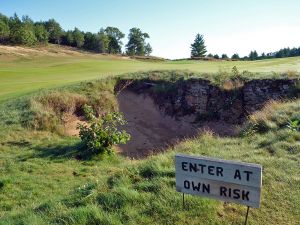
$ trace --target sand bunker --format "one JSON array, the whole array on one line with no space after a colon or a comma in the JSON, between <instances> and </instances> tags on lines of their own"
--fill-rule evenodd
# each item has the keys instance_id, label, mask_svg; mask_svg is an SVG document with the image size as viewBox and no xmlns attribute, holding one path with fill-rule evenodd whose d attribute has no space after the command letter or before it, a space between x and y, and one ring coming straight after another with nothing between
<instances>
[{"instance_id":1,"label":"sand bunker","mask_svg":"<svg viewBox=\"0 0 300 225\"><path fill-rule=\"evenodd\" d=\"M128 90L123 90L118 96L119 110L124 113L125 118L129 123L123 127L127 132L131 134L131 139L127 144L118 146L123 155L131 157L143 157L163 150L167 147L176 143L186 138L190 138L198 135L205 130L210 130L213 132L222 136L231 136L235 134L235 126L233 125L222 122L210 122L194 123L195 119L195 116L187 116L176 119L173 117L165 115L154 102L153 99L146 94L137 94Z\"/></svg>"}]
</instances>

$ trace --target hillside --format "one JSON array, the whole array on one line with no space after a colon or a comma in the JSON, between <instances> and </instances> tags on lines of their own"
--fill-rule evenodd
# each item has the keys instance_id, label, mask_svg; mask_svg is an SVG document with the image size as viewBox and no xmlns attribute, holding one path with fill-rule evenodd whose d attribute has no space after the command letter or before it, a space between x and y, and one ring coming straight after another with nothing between
<instances>
[{"instance_id":1,"label":"hillside","mask_svg":"<svg viewBox=\"0 0 300 225\"><path fill-rule=\"evenodd\" d=\"M280 73L288 71L300 71L300 57L252 61L194 61L190 60L174 61L161 61L130 59L126 57L107 55L103 55L79 51L73 48L50 45L46 47L33 48L23 47L0 46L0 101L30 93L42 88L51 88L82 81L98 79L119 74L138 71L155 70L187 70L202 73L215 73L221 71L231 71L233 66L237 66L240 71L247 70L252 72L269 73L272 71Z\"/></svg>"},{"instance_id":2,"label":"hillside","mask_svg":"<svg viewBox=\"0 0 300 225\"><path fill-rule=\"evenodd\" d=\"M0 224L175 224L242 224L247 207L200 197L187 196L187 209L182 209L182 195L175 190L174 155L178 152L261 164L263 168L262 204L260 209L250 209L249 224L298 224L300 212L299 174L294 171L299 171L300 137L298 121L300 117L299 100L293 99L299 95L299 83L295 80L277 78L264 80L247 81L243 85L243 77L230 74L222 80L218 80L218 74L210 75L211 80L190 78L187 72L159 72L125 74L116 79L107 78L91 82L86 82L52 90L45 90L0 104L0 163L2 172L0 176ZM89 104L99 113L118 109L124 112L129 122L128 132L133 132L133 143L119 147L122 154L99 156L85 158L78 136L71 136L66 132L69 116L81 116L80 111L83 104ZM249 116L243 115L244 122L232 121L225 114L240 113L240 104L246 106L246 114L253 106L256 111ZM210 117L204 110L214 102L222 115L218 118ZM137 130L143 133L142 141L157 140L158 147L151 143L136 143L139 138ZM242 90L244 95L248 95L247 102L241 102L240 97L232 98ZM188 122L182 113L194 109L193 117ZM123 78L125 82L132 79L137 81L130 86L122 86ZM199 129L199 133L187 133L190 127ZM219 92L212 100L206 96ZM174 99L182 99L179 104L174 104ZM230 124L231 133L224 133ZM147 102L147 107L135 106ZM268 90L263 97L261 90ZM168 142L172 137L176 139L172 143ZM257 93L248 91L257 88ZM268 99L278 100L268 103ZM185 93L181 90L194 90ZM172 114L177 118L170 117L168 113ZM204 76L198 73L197 77Z\"/></svg>"}]
</instances>

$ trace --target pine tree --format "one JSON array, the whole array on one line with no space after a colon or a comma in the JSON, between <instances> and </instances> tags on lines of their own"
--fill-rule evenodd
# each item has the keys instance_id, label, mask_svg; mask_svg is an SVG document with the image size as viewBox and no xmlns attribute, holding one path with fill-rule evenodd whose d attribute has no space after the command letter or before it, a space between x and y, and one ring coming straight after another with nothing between
<instances>
[{"instance_id":1,"label":"pine tree","mask_svg":"<svg viewBox=\"0 0 300 225\"><path fill-rule=\"evenodd\" d=\"M224 59L228 59L228 58L227 54L222 54L221 58Z\"/></svg>"},{"instance_id":2,"label":"pine tree","mask_svg":"<svg viewBox=\"0 0 300 225\"><path fill-rule=\"evenodd\" d=\"M235 60L239 60L240 58L238 54L236 53L232 55L231 59Z\"/></svg>"},{"instance_id":3,"label":"pine tree","mask_svg":"<svg viewBox=\"0 0 300 225\"><path fill-rule=\"evenodd\" d=\"M191 44L191 57L205 57L205 53L207 52L206 49L205 43L203 37L203 35L197 34L193 44Z\"/></svg>"}]
</instances>

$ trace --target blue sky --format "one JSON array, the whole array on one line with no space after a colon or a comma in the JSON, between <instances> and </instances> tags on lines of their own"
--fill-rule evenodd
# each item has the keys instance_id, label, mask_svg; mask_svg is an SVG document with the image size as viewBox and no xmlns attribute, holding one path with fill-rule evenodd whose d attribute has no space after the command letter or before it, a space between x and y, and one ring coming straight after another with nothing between
<instances>
[{"instance_id":1,"label":"blue sky","mask_svg":"<svg viewBox=\"0 0 300 225\"><path fill-rule=\"evenodd\" d=\"M96 32L102 27L111 26L116 26L127 35L129 28L138 27L150 35L150 42L153 47L153 55L171 58L179 58L190 57L190 45L196 33L204 34L208 52L215 54L229 54L238 53L243 56L255 49L260 53L274 51L284 47L300 47L300 0L195 0L71 0L0 0L0 12L9 16L16 12L19 16L28 14L34 21L45 20L55 18L65 30L72 29L76 26L82 30ZM122 42L127 43L127 36Z\"/></svg>"}]
</instances>

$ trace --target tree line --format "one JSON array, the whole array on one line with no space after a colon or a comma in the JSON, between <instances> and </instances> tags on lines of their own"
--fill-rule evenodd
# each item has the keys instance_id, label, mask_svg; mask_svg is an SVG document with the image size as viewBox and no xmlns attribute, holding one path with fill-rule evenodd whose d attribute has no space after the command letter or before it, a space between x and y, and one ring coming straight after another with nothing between
<instances>
[{"instance_id":1,"label":"tree line","mask_svg":"<svg viewBox=\"0 0 300 225\"><path fill-rule=\"evenodd\" d=\"M241 57L236 53L229 57L233 60L252 60L250 61L257 60L265 59L278 58L291 57L300 56L300 47L298 48L284 48L274 52L268 53L263 53L259 56L256 50L250 52L248 56ZM202 58L204 57L218 59L222 59L226 60L230 58L225 54L222 54L220 57L218 54L214 54L214 55L210 53L206 55L207 52L205 43L203 35L197 34L194 41L191 45L191 58Z\"/></svg>"},{"instance_id":2,"label":"tree line","mask_svg":"<svg viewBox=\"0 0 300 225\"><path fill-rule=\"evenodd\" d=\"M84 32L75 27L74 30L63 30L60 24L54 19L50 19L47 21L34 22L29 16L23 16L20 19L16 13L13 17L8 17L0 13L0 44L17 44L31 46L38 44L46 44L48 43L57 44L75 47L99 53L121 54L123 45L122 40L126 35L116 27L111 27L101 28L98 33ZM138 55L142 56L151 54L152 48L150 44L145 41L150 38L149 33L145 33L139 28L134 27L129 30L128 42L125 46L127 55Z\"/></svg>"}]
</instances>

